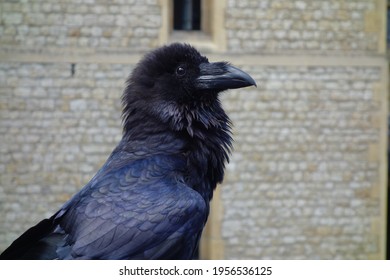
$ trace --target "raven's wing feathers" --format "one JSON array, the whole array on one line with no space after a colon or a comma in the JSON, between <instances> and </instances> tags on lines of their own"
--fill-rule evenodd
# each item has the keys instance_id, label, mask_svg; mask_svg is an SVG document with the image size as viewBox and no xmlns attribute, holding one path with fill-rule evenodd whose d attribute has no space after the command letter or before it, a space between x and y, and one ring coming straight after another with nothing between
<instances>
[{"instance_id":1,"label":"raven's wing feathers","mask_svg":"<svg viewBox=\"0 0 390 280\"><path fill-rule=\"evenodd\" d=\"M191 258L199 240L199 236L207 217L208 207L201 195L185 184L181 174L178 170L183 167L183 163L172 157L157 155L141 160L137 160L118 169L114 168L107 172L102 171L74 197L55 215L49 220L44 220L19 238L43 244L50 243L52 246L37 247L33 246L34 251L38 250L41 257L48 258L54 256L61 259L174 259ZM8 250L22 250L18 245L23 245L23 241L18 243Z\"/></svg>"},{"instance_id":2,"label":"raven's wing feathers","mask_svg":"<svg viewBox=\"0 0 390 280\"><path fill-rule=\"evenodd\" d=\"M0 255L0 259L6 260L19 259L53 259L57 257L55 251L59 245L59 244L64 243L61 239L61 234L50 234L53 230L55 226L54 220L54 216L43 220L36 225L32 227L25 232L19 237Z\"/></svg>"}]
</instances>

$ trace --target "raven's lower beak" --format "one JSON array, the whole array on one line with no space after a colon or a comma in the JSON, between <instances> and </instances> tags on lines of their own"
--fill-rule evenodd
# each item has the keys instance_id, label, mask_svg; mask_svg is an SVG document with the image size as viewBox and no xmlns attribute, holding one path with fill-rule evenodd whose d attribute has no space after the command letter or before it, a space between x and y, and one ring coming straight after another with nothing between
<instances>
[{"instance_id":1,"label":"raven's lower beak","mask_svg":"<svg viewBox=\"0 0 390 280\"><path fill-rule=\"evenodd\" d=\"M196 84L197 88L200 89L222 90L239 88L251 86L257 86L253 78L243 71L239 69L224 62L218 62L214 63L204 63L200 64L200 75L197 79Z\"/></svg>"}]
</instances>

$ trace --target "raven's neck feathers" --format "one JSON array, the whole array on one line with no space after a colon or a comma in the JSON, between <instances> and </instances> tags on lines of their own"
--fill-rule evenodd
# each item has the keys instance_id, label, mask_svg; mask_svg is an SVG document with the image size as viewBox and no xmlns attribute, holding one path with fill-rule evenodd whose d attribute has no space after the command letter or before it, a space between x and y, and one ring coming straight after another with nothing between
<instances>
[{"instance_id":1,"label":"raven's neck feathers","mask_svg":"<svg viewBox=\"0 0 390 280\"><path fill-rule=\"evenodd\" d=\"M166 141L172 141L172 136L181 144L177 145L177 149L165 149L167 143L161 143L161 151L157 151L162 154L168 153L174 156L185 157L187 163L185 176L188 184L196 190L206 199L211 199L213 191L218 183L222 182L224 174L225 163L229 161L229 156L232 148L231 123L228 117L222 108L218 98L214 98L212 101L181 105L168 102L158 108L148 109L144 107L138 107L138 102L130 103L124 97L123 122L124 132L121 144L124 148L135 140L148 142L148 138L159 139L163 142Z\"/></svg>"}]
</instances>

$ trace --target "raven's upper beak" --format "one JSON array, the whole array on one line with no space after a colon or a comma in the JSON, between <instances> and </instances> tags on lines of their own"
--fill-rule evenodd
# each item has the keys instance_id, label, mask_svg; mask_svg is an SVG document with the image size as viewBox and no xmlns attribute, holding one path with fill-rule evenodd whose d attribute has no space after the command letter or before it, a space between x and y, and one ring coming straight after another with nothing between
<instances>
[{"instance_id":1,"label":"raven's upper beak","mask_svg":"<svg viewBox=\"0 0 390 280\"><path fill-rule=\"evenodd\" d=\"M200 64L200 75L197 79L196 84L197 89L209 89L222 90L240 88L255 85L253 86L257 86L253 78L243 71L239 69L224 62L218 62L214 63L204 63Z\"/></svg>"}]
</instances>

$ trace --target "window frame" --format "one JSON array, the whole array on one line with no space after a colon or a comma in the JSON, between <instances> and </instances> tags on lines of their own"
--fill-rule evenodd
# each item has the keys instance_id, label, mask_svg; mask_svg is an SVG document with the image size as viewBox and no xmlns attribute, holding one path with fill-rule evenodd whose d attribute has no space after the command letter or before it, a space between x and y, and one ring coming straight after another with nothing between
<instances>
[{"instance_id":1,"label":"window frame","mask_svg":"<svg viewBox=\"0 0 390 280\"><path fill-rule=\"evenodd\" d=\"M224 18L225 14L226 0L201 0L201 31L189 30L191 31L174 30L173 8L174 4L174 0L159 0L162 13L162 22L159 39L159 45L163 45L165 44L179 41L189 43L202 50L221 51L226 51L226 33L224 25L225 20Z\"/></svg>"}]
</instances>

